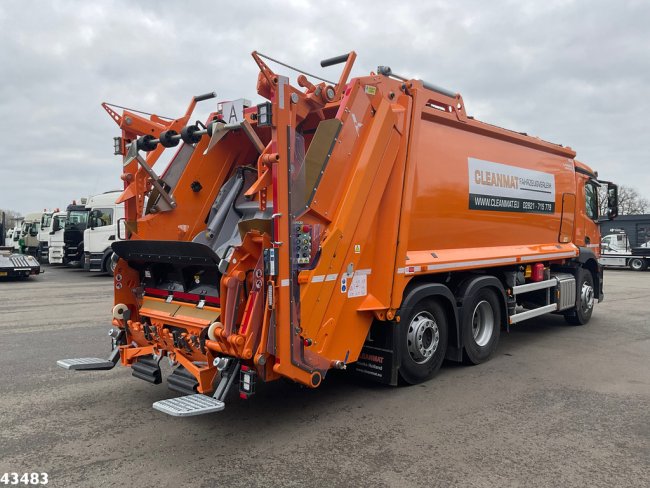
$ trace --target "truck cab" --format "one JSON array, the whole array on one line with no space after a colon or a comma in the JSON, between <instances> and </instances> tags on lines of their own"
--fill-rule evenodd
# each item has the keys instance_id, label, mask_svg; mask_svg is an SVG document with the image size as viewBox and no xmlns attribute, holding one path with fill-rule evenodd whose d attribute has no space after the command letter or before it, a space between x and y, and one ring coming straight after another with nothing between
<instances>
[{"instance_id":1,"label":"truck cab","mask_svg":"<svg viewBox=\"0 0 650 488\"><path fill-rule=\"evenodd\" d=\"M118 228L119 222L124 219L124 203L115 203L122 191L111 191L91 197L86 205L89 210L88 226L84 231L84 269L95 272L113 272L114 262L110 259L113 254L111 244L117 240L119 235Z\"/></svg>"},{"instance_id":2,"label":"truck cab","mask_svg":"<svg viewBox=\"0 0 650 488\"><path fill-rule=\"evenodd\" d=\"M65 223L67 219L67 212L61 211L53 213L51 229L48 235L48 262L51 264L63 264L64 250L64 237Z\"/></svg>"},{"instance_id":3,"label":"truck cab","mask_svg":"<svg viewBox=\"0 0 650 488\"><path fill-rule=\"evenodd\" d=\"M37 259L42 263L47 262L48 256L48 242L49 232L51 231L52 219L54 211L50 212L45 211L42 215L40 224L40 228L38 234L38 244Z\"/></svg>"},{"instance_id":4,"label":"truck cab","mask_svg":"<svg viewBox=\"0 0 650 488\"><path fill-rule=\"evenodd\" d=\"M36 212L34 213L27 214L23 223L23 230L22 237L23 241L22 245L24 253L35 257L38 255L39 245L39 237L43 212Z\"/></svg>"},{"instance_id":5,"label":"truck cab","mask_svg":"<svg viewBox=\"0 0 650 488\"><path fill-rule=\"evenodd\" d=\"M64 245L64 264L72 266L83 266L84 247L83 234L87 226L89 213L90 209L86 207L86 199L83 198L80 205L75 202L67 207L67 217L63 235Z\"/></svg>"},{"instance_id":6,"label":"truck cab","mask_svg":"<svg viewBox=\"0 0 650 488\"><path fill-rule=\"evenodd\" d=\"M20 219L16 219L13 230L12 243L7 243L7 245L13 245L13 247L16 252L20 252L21 246L20 242L22 238L23 226L23 220L21 217Z\"/></svg>"}]
</instances>

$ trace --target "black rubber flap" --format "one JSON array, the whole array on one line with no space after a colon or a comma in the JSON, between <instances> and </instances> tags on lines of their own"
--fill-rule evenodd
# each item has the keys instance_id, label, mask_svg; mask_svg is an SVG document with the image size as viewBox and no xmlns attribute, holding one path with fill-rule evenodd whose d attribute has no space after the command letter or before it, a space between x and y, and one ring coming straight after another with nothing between
<instances>
[{"instance_id":1,"label":"black rubber flap","mask_svg":"<svg viewBox=\"0 0 650 488\"><path fill-rule=\"evenodd\" d=\"M131 262L151 262L188 265L200 265L210 267L217 267L219 262L219 258L210 247L200 243L180 241L129 240L125 241L113 242L112 247L113 251L121 258Z\"/></svg>"}]
</instances>

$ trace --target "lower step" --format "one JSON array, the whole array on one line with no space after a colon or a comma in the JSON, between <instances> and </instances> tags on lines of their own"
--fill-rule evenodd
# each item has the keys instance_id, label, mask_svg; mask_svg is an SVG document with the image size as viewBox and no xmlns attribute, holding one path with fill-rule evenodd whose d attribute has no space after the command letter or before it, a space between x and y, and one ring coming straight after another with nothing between
<instances>
[{"instance_id":1,"label":"lower step","mask_svg":"<svg viewBox=\"0 0 650 488\"><path fill-rule=\"evenodd\" d=\"M57 361L57 365L65 369L74 370L106 370L111 369L116 365L111 361L100 358L73 358L71 359L63 359Z\"/></svg>"},{"instance_id":2,"label":"lower step","mask_svg":"<svg viewBox=\"0 0 650 488\"><path fill-rule=\"evenodd\" d=\"M152 406L157 410L172 416L181 417L193 416L217 412L225 409L225 403L212 397L201 394L189 395L155 402Z\"/></svg>"}]
</instances>

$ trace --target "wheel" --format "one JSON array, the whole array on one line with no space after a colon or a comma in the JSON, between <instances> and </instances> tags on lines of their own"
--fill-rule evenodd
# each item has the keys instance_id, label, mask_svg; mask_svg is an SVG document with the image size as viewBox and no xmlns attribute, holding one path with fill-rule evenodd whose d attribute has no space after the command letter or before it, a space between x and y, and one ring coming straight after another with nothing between
<instances>
[{"instance_id":1,"label":"wheel","mask_svg":"<svg viewBox=\"0 0 650 488\"><path fill-rule=\"evenodd\" d=\"M441 305L433 299L425 299L418 303L407 318L401 322L400 360L401 359L399 371L401 377L407 384L416 384L431 378L438 372L446 353L448 334L447 318Z\"/></svg>"},{"instance_id":2,"label":"wheel","mask_svg":"<svg viewBox=\"0 0 650 488\"><path fill-rule=\"evenodd\" d=\"M593 311L595 300L595 296L593 276L589 270L579 268L577 275L577 290L576 304L575 308L565 314L565 320L572 325L585 325L590 319Z\"/></svg>"},{"instance_id":3,"label":"wheel","mask_svg":"<svg viewBox=\"0 0 650 488\"><path fill-rule=\"evenodd\" d=\"M631 269L637 271L643 271L647 268L647 264L645 260L641 258L633 258L629 260L628 264Z\"/></svg>"},{"instance_id":4,"label":"wheel","mask_svg":"<svg viewBox=\"0 0 650 488\"><path fill-rule=\"evenodd\" d=\"M485 287L477 290L470 296L463 300L462 326L462 336L466 362L473 364L479 364L488 360L495 350L499 341L501 325L501 307L498 295L490 288Z\"/></svg>"},{"instance_id":5,"label":"wheel","mask_svg":"<svg viewBox=\"0 0 650 488\"><path fill-rule=\"evenodd\" d=\"M117 259L113 258L116 256L113 252L109 254L104 258L103 269L103 270L107 272L112 276L114 276L115 271L117 264Z\"/></svg>"}]
</instances>

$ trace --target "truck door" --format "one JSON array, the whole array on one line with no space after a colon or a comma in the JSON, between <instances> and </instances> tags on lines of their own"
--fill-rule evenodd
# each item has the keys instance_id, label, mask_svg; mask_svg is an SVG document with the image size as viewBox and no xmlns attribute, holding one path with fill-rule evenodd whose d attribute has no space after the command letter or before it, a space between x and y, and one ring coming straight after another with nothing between
<instances>
[{"instance_id":1,"label":"truck door","mask_svg":"<svg viewBox=\"0 0 650 488\"><path fill-rule=\"evenodd\" d=\"M111 244L116 238L116 230L114 225L114 208L110 207L101 207L92 210L91 219L91 232L89 232L89 246L86 250L92 253L103 253Z\"/></svg>"},{"instance_id":2,"label":"truck door","mask_svg":"<svg viewBox=\"0 0 650 488\"><path fill-rule=\"evenodd\" d=\"M582 178L583 182L582 189L583 200L582 205L579 205L579 211L584 217L580 226L583 228L582 236L576 236L577 244L583 246L591 248L598 253L600 244L600 236L598 224L598 186L594 181L588 178Z\"/></svg>"}]
</instances>

